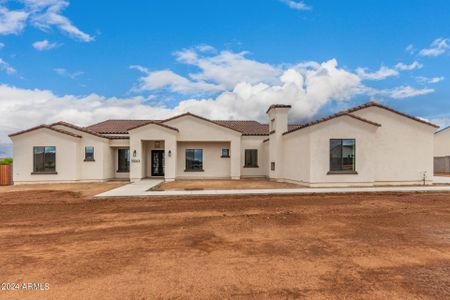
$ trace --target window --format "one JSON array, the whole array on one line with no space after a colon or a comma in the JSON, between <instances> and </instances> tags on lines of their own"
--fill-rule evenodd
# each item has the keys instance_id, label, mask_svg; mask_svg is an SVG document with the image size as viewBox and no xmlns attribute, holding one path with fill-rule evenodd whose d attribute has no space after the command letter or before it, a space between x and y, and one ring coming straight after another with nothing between
<instances>
[{"instance_id":1,"label":"window","mask_svg":"<svg viewBox=\"0 0 450 300\"><path fill-rule=\"evenodd\" d=\"M203 150L201 149L186 149L186 170L184 171L203 171Z\"/></svg>"},{"instance_id":2,"label":"window","mask_svg":"<svg viewBox=\"0 0 450 300\"><path fill-rule=\"evenodd\" d=\"M258 166L257 150L255 149L245 149L245 162L244 167L257 168Z\"/></svg>"},{"instance_id":3,"label":"window","mask_svg":"<svg viewBox=\"0 0 450 300\"><path fill-rule=\"evenodd\" d=\"M330 172L345 173L355 173L355 139L330 139Z\"/></svg>"},{"instance_id":4,"label":"window","mask_svg":"<svg viewBox=\"0 0 450 300\"><path fill-rule=\"evenodd\" d=\"M221 157L227 157L231 156L229 154L229 149L227 148L223 148L222 151Z\"/></svg>"},{"instance_id":5,"label":"window","mask_svg":"<svg viewBox=\"0 0 450 300\"><path fill-rule=\"evenodd\" d=\"M37 146L33 148L33 173L56 173L56 146Z\"/></svg>"},{"instance_id":6,"label":"window","mask_svg":"<svg viewBox=\"0 0 450 300\"><path fill-rule=\"evenodd\" d=\"M130 153L129 149L118 149L118 172L129 172L130 160Z\"/></svg>"},{"instance_id":7,"label":"window","mask_svg":"<svg viewBox=\"0 0 450 300\"><path fill-rule=\"evenodd\" d=\"M86 146L85 149L85 159L83 160L88 161L94 161L94 147L92 146Z\"/></svg>"}]
</instances>

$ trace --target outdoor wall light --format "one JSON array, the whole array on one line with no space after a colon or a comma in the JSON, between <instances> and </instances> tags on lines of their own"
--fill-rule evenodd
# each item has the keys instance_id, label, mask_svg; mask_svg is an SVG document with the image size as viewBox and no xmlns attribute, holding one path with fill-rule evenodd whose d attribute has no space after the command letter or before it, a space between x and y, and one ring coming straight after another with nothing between
<instances>
[{"instance_id":1,"label":"outdoor wall light","mask_svg":"<svg viewBox=\"0 0 450 300\"><path fill-rule=\"evenodd\" d=\"M168 155L170 158L172 153L171 150L168 151Z\"/></svg>"},{"instance_id":2,"label":"outdoor wall light","mask_svg":"<svg viewBox=\"0 0 450 300\"><path fill-rule=\"evenodd\" d=\"M135 151L137 150L133 150L133 157L136 157L137 152Z\"/></svg>"}]
</instances>

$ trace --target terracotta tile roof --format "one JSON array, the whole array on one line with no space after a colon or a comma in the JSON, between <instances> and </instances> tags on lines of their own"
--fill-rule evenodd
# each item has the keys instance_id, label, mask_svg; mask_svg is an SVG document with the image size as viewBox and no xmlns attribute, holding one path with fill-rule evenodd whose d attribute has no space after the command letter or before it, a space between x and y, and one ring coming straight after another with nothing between
<instances>
[{"instance_id":1,"label":"terracotta tile roof","mask_svg":"<svg viewBox=\"0 0 450 300\"><path fill-rule=\"evenodd\" d=\"M307 123L303 124L284 133L282 134L284 135L288 134L292 132L318 124L324 122L334 119L339 117L346 116L353 118L362 122L364 122L374 126L381 127L381 125L377 123L358 116L353 115L349 113L344 112L340 112L340 113L335 114Z\"/></svg>"},{"instance_id":2,"label":"terracotta tile roof","mask_svg":"<svg viewBox=\"0 0 450 300\"><path fill-rule=\"evenodd\" d=\"M9 137L11 137L19 135L30 132L35 130L42 129L47 129L52 130L56 132L68 135L74 137L81 138L81 136L73 133L71 132L56 128L50 126L45 124L44 124L24 130L10 134L9 133Z\"/></svg>"},{"instance_id":3,"label":"terracotta tile roof","mask_svg":"<svg viewBox=\"0 0 450 300\"><path fill-rule=\"evenodd\" d=\"M214 122L221 125L226 127L231 128L240 132L244 135L252 135L256 136L263 135L268 135L269 128L268 124L263 124L256 121L246 120L214 120Z\"/></svg>"},{"instance_id":4,"label":"terracotta tile roof","mask_svg":"<svg viewBox=\"0 0 450 300\"><path fill-rule=\"evenodd\" d=\"M160 120L108 120L86 127L86 129L102 134L127 134L129 130L145 125L151 122L158 123L174 119L175 117L162 121ZM269 134L269 126L270 125L251 120L213 120L205 119L207 120L221 126L241 132L244 136L263 136ZM290 124L288 130L299 127L301 125L295 124ZM179 117L182 115L176 116Z\"/></svg>"},{"instance_id":5,"label":"terracotta tile roof","mask_svg":"<svg viewBox=\"0 0 450 300\"><path fill-rule=\"evenodd\" d=\"M179 131L178 128L173 127L162 123L158 121L151 121L151 120L144 123L140 124L130 128L128 128L128 131L141 127L151 124L155 124L155 125L167 128L178 132Z\"/></svg>"},{"instance_id":6,"label":"terracotta tile roof","mask_svg":"<svg viewBox=\"0 0 450 300\"><path fill-rule=\"evenodd\" d=\"M48 126L53 127L59 125L66 126L66 127L81 131L82 132L89 133L89 134L103 138L108 138L94 131L87 128L80 127L76 125L69 123L61 121L59 121Z\"/></svg>"},{"instance_id":7,"label":"terracotta tile roof","mask_svg":"<svg viewBox=\"0 0 450 300\"><path fill-rule=\"evenodd\" d=\"M135 127L149 122L151 120L107 120L102 122L91 125L84 128L91 130L100 134L127 134L129 128Z\"/></svg>"}]
</instances>

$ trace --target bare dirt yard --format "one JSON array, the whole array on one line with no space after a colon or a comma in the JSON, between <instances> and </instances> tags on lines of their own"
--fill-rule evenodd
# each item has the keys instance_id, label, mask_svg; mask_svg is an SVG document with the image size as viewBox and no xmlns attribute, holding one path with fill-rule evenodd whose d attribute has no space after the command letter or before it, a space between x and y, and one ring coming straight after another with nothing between
<instances>
[{"instance_id":1,"label":"bare dirt yard","mask_svg":"<svg viewBox=\"0 0 450 300\"><path fill-rule=\"evenodd\" d=\"M301 188L302 186L296 184L277 182L271 181L264 179L251 179L229 180L178 180L171 182L165 182L151 189L157 191L182 190L213 190L236 189L280 189L297 188Z\"/></svg>"},{"instance_id":2,"label":"bare dirt yard","mask_svg":"<svg viewBox=\"0 0 450 300\"><path fill-rule=\"evenodd\" d=\"M289 298L428 299L445 299L450 297L450 193L408 193L223 197L93 199L86 192L88 186L70 186L70 190L49 187L47 189L11 191L4 189L0 193L0 282L37 282L49 284L49 291L13 290L8 291L0 290L0 299L140 299L173 298L212 299L235 298L265 299Z\"/></svg>"}]
</instances>

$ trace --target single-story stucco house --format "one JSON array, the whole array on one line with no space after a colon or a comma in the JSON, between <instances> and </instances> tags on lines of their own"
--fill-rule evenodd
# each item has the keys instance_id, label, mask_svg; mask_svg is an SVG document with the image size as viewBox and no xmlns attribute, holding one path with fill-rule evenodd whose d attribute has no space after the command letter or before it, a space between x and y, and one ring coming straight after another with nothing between
<instances>
[{"instance_id":1,"label":"single-story stucco house","mask_svg":"<svg viewBox=\"0 0 450 300\"><path fill-rule=\"evenodd\" d=\"M357 186L431 184L433 172L433 139L437 126L421 119L400 112L375 102L370 102L306 124L288 124L289 105L272 105L267 109L268 124L245 120L212 120L189 113L182 114L165 120L107 120L84 128L63 122L39 126L9 135L14 145L14 167L13 178L15 183L46 182L103 181L120 178L128 178L133 181L149 178L162 178L167 181L179 179L197 179L263 177L278 181L291 182L313 187L328 186Z\"/></svg>"}]
</instances>

